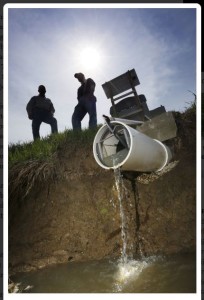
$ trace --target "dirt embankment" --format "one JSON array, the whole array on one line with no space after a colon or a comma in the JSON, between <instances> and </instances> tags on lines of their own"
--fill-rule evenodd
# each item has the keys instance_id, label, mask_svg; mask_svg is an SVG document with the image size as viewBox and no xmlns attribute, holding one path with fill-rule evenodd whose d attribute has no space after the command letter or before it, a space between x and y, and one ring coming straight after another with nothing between
<instances>
[{"instance_id":1,"label":"dirt embankment","mask_svg":"<svg viewBox=\"0 0 204 300\"><path fill-rule=\"evenodd\" d=\"M121 230L121 223L118 196L115 184L114 173L100 168L95 162L92 152L92 144L69 149L69 145L65 145L57 154L54 165L55 173L55 178L47 181L40 180L23 200L21 193L12 194L9 207L9 262L10 274L20 271L28 271L44 267L48 265L65 262L108 258L120 256L122 247ZM125 215L125 228L127 235L127 251L129 255L138 256L141 252L145 255L160 254L168 255L180 252L194 252L196 245L196 140L195 115L182 115L177 112L176 117L178 128L178 135L170 145L174 152L174 166L170 171L158 176L154 174L141 176L130 180L124 176L123 197L123 204ZM10 181L10 191L14 182Z\"/></svg>"}]
</instances>

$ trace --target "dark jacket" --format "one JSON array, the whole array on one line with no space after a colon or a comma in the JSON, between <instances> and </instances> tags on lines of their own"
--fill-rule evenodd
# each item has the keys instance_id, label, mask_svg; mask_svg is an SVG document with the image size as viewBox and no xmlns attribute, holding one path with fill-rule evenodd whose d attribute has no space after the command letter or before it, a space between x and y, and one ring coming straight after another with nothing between
<instances>
[{"instance_id":1,"label":"dark jacket","mask_svg":"<svg viewBox=\"0 0 204 300\"><path fill-rule=\"evenodd\" d=\"M47 98L39 95L37 96L33 96L28 103L26 107L26 108L28 115L29 119L33 119L36 115L45 113L46 114L53 114L55 111L54 107L50 99Z\"/></svg>"},{"instance_id":2,"label":"dark jacket","mask_svg":"<svg viewBox=\"0 0 204 300\"><path fill-rule=\"evenodd\" d=\"M88 78L85 83L84 83L78 88L77 95L77 99L80 100L83 96L83 98L86 97L86 98L91 100L91 99L95 98L96 99L94 95L95 87L96 85L94 81L90 78Z\"/></svg>"}]
</instances>

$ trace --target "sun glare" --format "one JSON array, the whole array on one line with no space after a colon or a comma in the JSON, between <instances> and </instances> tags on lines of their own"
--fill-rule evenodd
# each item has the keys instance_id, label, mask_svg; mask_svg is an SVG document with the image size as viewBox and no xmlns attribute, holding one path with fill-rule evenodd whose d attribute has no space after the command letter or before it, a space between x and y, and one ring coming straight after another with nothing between
<instances>
[{"instance_id":1,"label":"sun glare","mask_svg":"<svg viewBox=\"0 0 204 300\"><path fill-rule=\"evenodd\" d=\"M99 52L96 48L90 47L86 47L80 54L80 62L84 67L89 68L91 69L96 68L99 66L101 59L101 57Z\"/></svg>"}]
</instances>

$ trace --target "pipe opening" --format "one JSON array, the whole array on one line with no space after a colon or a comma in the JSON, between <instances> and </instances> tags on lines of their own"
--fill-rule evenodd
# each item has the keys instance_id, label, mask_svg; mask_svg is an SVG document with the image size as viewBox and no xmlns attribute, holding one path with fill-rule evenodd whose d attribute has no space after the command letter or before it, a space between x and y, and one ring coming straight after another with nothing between
<instances>
[{"instance_id":1,"label":"pipe opening","mask_svg":"<svg viewBox=\"0 0 204 300\"><path fill-rule=\"evenodd\" d=\"M112 124L111 128L107 127L104 127L104 131L102 134L100 139L96 143L96 153L98 158L103 165L110 168L114 167L114 168L122 163L126 158L129 152L130 146L130 141L131 141L129 132L128 131L123 125L118 124L114 125Z\"/></svg>"}]
</instances>

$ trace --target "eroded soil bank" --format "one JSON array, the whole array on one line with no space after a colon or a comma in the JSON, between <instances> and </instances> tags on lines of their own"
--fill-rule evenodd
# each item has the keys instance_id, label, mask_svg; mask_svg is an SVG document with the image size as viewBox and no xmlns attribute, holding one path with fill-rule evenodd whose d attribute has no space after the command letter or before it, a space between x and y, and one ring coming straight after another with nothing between
<instances>
[{"instance_id":1,"label":"eroded soil bank","mask_svg":"<svg viewBox=\"0 0 204 300\"><path fill-rule=\"evenodd\" d=\"M72 261L99 260L105 258L112 258L120 256L122 247L121 230L121 223L118 196L115 184L114 172L101 169L95 162L92 152L92 144L85 147L83 145L70 149L69 144L58 151L55 164L56 177L48 181L40 180L24 199L20 194L12 195L12 202L9 206L9 273L13 274L20 271L28 271L54 264ZM128 237L127 242L127 253L136 257L141 254L145 255L160 254L169 255L177 253L184 253L195 252L196 244L196 139L195 116L185 116L177 113L178 136L171 142L170 146L174 152L174 165L170 171L158 176L154 174L144 174L138 177L123 174L123 205L125 213L126 231Z\"/></svg>"}]
</instances>

